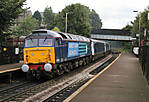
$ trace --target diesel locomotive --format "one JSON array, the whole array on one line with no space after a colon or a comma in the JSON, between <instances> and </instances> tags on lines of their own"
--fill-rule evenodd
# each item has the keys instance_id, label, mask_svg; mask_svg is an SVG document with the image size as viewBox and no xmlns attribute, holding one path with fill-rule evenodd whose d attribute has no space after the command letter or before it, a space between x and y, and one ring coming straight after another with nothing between
<instances>
[{"instance_id":1,"label":"diesel locomotive","mask_svg":"<svg viewBox=\"0 0 149 102\"><path fill-rule=\"evenodd\" d=\"M77 35L69 34L70 33L57 32L43 29L39 29L34 31L29 35L25 38L24 45L24 51L23 49L24 57L24 64L21 68L23 72L26 72L36 78L41 78L41 76L45 76L52 77L57 74L60 75L71 70L80 66L86 65L95 60L110 53L110 46L107 42L92 39Z\"/></svg>"}]
</instances>

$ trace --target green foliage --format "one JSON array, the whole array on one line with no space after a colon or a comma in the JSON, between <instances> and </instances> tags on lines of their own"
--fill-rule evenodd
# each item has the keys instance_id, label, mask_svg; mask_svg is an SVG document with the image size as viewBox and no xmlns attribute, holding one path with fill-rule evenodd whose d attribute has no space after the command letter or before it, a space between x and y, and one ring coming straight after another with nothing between
<instances>
[{"instance_id":1,"label":"green foliage","mask_svg":"<svg viewBox=\"0 0 149 102\"><path fill-rule=\"evenodd\" d=\"M64 32L65 31L66 13L68 13L68 18L67 22L68 20L67 26L68 24L67 28L68 28L67 32L75 34L79 34L83 36L90 37L91 25L90 27L89 16L90 12L89 8L85 6L78 3L76 4L74 4L67 6L62 11L58 13L55 19L56 23L56 26L59 27L62 32Z\"/></svg>"},{"instance_id":2,"label":"green foliage","mask_svg":"<svg viewBox=\"0 0 149 102\"><path fill-rule=\"evenodd\" d=\"M92 29L100 29L102 27L102 23L100 18L99 15L94 11L96 10L92 10L89 16L90 18L90 22Z\"/></svg>"},{"instance_id":3,"label":"green foliage","mask_svg":"<svg viewBox=\"0 0 149 102\"><path fill-rule=\"evenodd\" d=\"M32 16L27 16L27 17L23 22L22 21L18 27L17 25L17 27L13 32L17 34L15 35L21 36L25 35L25 36L31 33L33 29L34 31L37 27L38 29L38 21L34 18L30 17Z\"/></svg>"},{"instance_id":4,"label":"green foliage","mask_svg":"<svg viewBox=\"0 0 149 102\"><path fill-rule=\"evenodd\" d=\"M47 29L53 29L54 27L54 20L55 14L53 12L51 7L47 7L47 9L46 7L43 14L44 16L43 21L46 26Z\"/></svg>"},{"instance_id":5,"label":"green foliage","mask_svg":"<svg viewBox=\"0 0 149 102\"><path fill-rule=\"evenodd\" d=\"M51 30L58 32L60 32L59 28L57 27L55 27Z\"/></svg>"},{"instance_id":6,"label":"green foliage","mask_svg":"<svg viewBox=\"0 0 149 102\"><path fill-rule=\"evenodd\" d=\"M142 37L144 33L145 28L147 31L149 31L149 20L148 20L149 6L148 8L143 11L144 12L139 12L139 13L133 23L132 21L132 25L133 24L132 30L131 30L133 35L137 34L141 34ZM140 25L140 32L139 29L139 23ZM149 33L149 32L148 32L148 33Z\"/></svg>"},{"instance_id":7,"label":"green foliage","mask_svg":"<svg viewBox=\"0 0 149 102\"><path fill-rule=\"evenodd\" d=\"M133 26L131 25L127 25L121 29L131 31Z\"/></svg>"},{"instance_id":8,"label":"green foliage","mask_svg":"<svg viewBox=\"0 0 149 102\"><path fill-rule=\"evenodd\" d=\"M37 21L38 19L38 22L39 26L40 26L42 19L40 12L38 10L36 11L35 11L32 17L36 19Z\"/></svg>"},{"instance_id":9,"label":"green foliage","mask_svg":"<svg viewBox=\"0 0 149 102\"><path fill-rule=\"evenodd\" d=\"M24 6L24 2L27 0L0 0L0 33L1 35L3 31L6 31L13 22L23 10L22 9L23 4Z\"/></svg>"}]
</instances>

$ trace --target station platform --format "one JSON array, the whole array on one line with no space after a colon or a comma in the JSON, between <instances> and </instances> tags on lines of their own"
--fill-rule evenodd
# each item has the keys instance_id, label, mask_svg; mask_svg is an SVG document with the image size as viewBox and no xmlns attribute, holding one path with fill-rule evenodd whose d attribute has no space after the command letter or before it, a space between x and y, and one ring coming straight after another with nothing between
<instances>
[{"instance_id":1,"label":"station platform","mask_svg":"<svg viewBox=\"0 0 149 102\"><path fill-rule=\"evenodd\" d=\"M13 71L20 70L20 67L24 64L22 63L13 63L15 64L10 64L0 65L0 74L1 74Z\"/></svg>"},{"instance_id":2,"label":"station platform","mask_svg":"<svg viewBox=\"0 0 149 102\"><path fill-rule=\"evenodd\" d=\"M106 70L100 73L95 76L80 88L74 93L65 100L63 101L65 102L69 102L67 101L74 102L149 102L149 87L147 82L144 76L143 75L141 67L139 63L139 59L137 58L132 54L130 54L122 53L117 60L107 67L106 66Z\"/></svg>"}]
</instances>

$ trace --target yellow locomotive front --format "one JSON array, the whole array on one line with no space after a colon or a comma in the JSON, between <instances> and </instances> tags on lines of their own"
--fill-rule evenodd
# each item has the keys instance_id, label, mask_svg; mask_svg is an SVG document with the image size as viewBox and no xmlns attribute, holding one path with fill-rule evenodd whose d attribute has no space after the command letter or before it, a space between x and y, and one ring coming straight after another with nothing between
<instances>
[{"instance_id":1,"label":"yellow locomotive front","mask_svg":"<svg viewBox=\"0 0 149 102\"><path fill-rule=\"evenodd\" d=\"M43 70L47 72L51 72L52 68L53 68L53 64L55 64L55 50L54 46L55 42L54 44L56 38L53 35L56 33L54 32L49 32L51 33L44 31L37 31L33 33L27 37L26 38L24 42L24 51L23 49L24 55L24 64L21 68L23 72L27 72L31 71L36 73L37 75L37 72L41 72Z\"/></svg>"},{"instance_id":2,"label":"yellow locomotive front","mask_svg":"<svg viewBox=\"0 0 149 102\"><path fill-rule=\"evenodd\" d=\"M36 47L32 48L24 48L24 63L27 64L32 64L47 63L55 63L55 61L54 48L52 47Z\"/></svg>"}]
</instances>

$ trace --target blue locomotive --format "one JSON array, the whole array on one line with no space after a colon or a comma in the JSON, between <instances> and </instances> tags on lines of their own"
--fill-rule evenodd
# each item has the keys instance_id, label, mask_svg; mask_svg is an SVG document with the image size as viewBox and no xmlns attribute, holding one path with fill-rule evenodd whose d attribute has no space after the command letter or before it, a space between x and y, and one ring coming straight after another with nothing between
<instances>
[{"instance_id":1,"label":"blue locomotive","mask_svg":"<svg viewBox=\"0 0 149 102\"><path fill-rule=\"evenodd\" d=\"M75 35L67 33L60 32L56 32L48 30L40 29L41 30L36 30L34 31L29 35L25 38L24 55L24 64L21 68L23 72L27 72L31 74L33 76L37 78L41 77L46 75L50 77L54 76L56 74L60 75L71 70L80 66L82 66L86 65L95 60L110 53L110 45L107 43L103 41L96 40L84 37L84 36Z\"/></svg>"}]
</instances>

